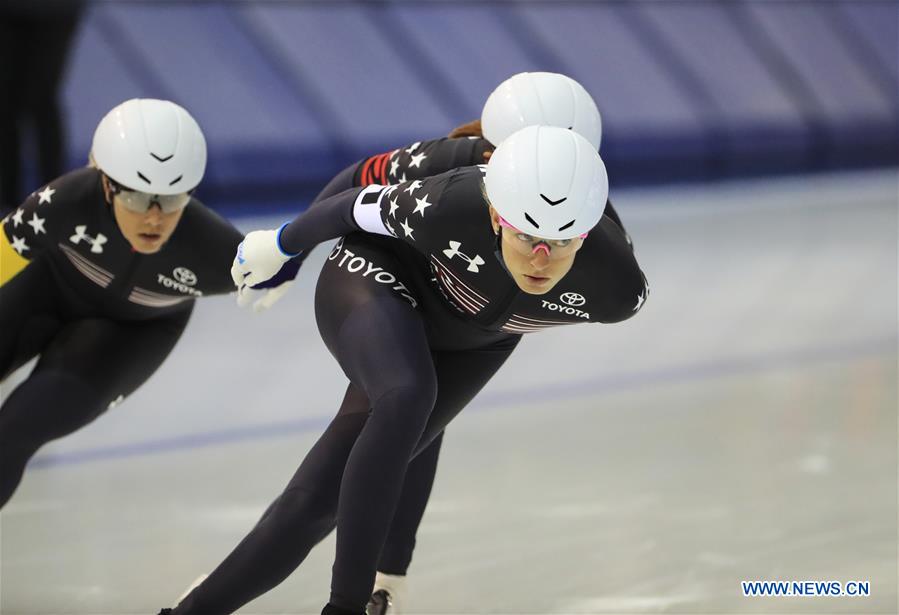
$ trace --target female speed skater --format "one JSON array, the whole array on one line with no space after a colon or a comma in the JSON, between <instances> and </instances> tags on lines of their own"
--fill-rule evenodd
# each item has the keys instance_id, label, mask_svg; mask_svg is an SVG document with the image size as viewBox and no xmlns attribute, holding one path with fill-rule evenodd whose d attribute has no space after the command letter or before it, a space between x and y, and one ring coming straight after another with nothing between
<instances>
[{"instance_id":1,"label":"female speed skater","mask_svg":"<svg viewBox=\"0 0 899 615\"><path fill-rule=\"evenodd\" d=\"M0 508L9 500L22 478L27 462L43 444L78 430L118 404L143 384L164 361L186 328L196 298L235 291L227 270L242 236L238 230L192 196L206 169L206 141L198 124L185 109L167 100L133 99L116 106L101 120L93 136L91 165L66 174L44 186L4 219L0 242L0 380L36 356L40 358L30 375L4 399L0 412ZM257 309L268 307L284 293L300 265L290 261L264 288L244 290L241 301L254 301Z\"/></svg>"},{"instance_id":2,"label":"female speed skater","mask_svg":"<svg viewBox=\"0 0 899 615\"><path fill-rule=\"evenodd\" d=\"M174 608L162 613L230 613L280 583L301 563L313 546L337 527L337 546L330 594L323 615L361 615L369 601L381 552L399 501L408 468L501 367L523 335L552 327L589 322L615 323L631 317L641 308L648 294L647 284L621 227L604 214L609 182L595 145L567 128L530 126L502 140L486 165L465 167L396 185L354 188L326 198L278 229L251 232L239 246L231 272L238 288L259 284L277 275L286 262L325 240L340 237L320 273L316 293L316 317L321 336L350 382L340 409L285 488L252 530L224 561Z\"/></svg>"},{"instance_id":3,"label":"female speed skater","mask_svg":"<svg viewBox=\"0 0 899 615\"><path fill-rule=\"evenodd\" d=\"M496 146L516 130L532 125L556 126L573 130L586 138L598 150L602 131L601 115L592 97L580 83L563 74L544 72L523 72L506 79L487 97L480 119L454 129L447 137L420 142L363 159L340 172L317 197L317 201L350 188L376 184L386 185L429 177L455 168L486 163ZM402 615L407 589L406 575L412 559L416 536L433 484L444 433L440 434L428 448L418 455L407 471L402 494L387 540L381 552L372 596L368 609L370 615ZM604 214L625 230L621 220L611 202L607 201Z\"/></svg>"}]
</instances>

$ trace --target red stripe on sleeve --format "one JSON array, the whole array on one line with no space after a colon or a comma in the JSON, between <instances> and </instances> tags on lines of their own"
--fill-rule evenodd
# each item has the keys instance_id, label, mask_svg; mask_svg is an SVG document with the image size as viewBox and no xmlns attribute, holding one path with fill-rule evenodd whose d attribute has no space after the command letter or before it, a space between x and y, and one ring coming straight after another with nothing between
<instances>
[{"instance_id":1,"label":"red stripe on sleeve","mask_svg":"<svg viewBox=\"0 0 899 615\"><path fill-rule=\"evenodd\" d=\"M380 168L381 183L385 185L390 183L386 175L386 170L387 164L392 153L384 153Z\"/></svg>"},{"instance_id":2,"label":"red stripe on sleeve","mask_svg":"<svg viewBox=\"0 0 899 615\"><path fill-rule=\"evenodd\" d=\"M361 176L361 180L362 186L366 186L374 182L372 179L369 172L375 157L371 157L366 159L363 165Z\"/></svg>"},{"instance_id":3,"label":"red stripe on sleeve","mask_svg":"<svg viewBox=\"0 0 899 615\"><path fill-rule=\"evenodd\" d=\"M382 166L382 162L383 158L386 154L380 154L372 158L372 162L371 173L372 183L383 183L382 179L383 178L379 176L379 172Z\"/></svg>"}]
</instances>

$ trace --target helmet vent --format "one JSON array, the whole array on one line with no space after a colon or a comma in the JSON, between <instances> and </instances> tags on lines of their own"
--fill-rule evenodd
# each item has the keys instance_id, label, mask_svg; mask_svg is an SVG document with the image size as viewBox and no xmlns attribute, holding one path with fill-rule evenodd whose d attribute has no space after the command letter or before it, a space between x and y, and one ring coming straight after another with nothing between
<instances>
[{"instance_id":1,"label":"helmet vent","mask_svg":"<svg viewBox=\"0 0 899 615\"><path fill-rule=\"evenodd\" d=\"M137 173L138 177L148 184L152 185L152 182L145 176L139 171L137 171Z\"/></svg>"},{"instance_id":2,"label":"helmet vent","mask_svg":"<svg viewBox=\"0 0 899 615\"><path fill-rule=\"evenodd\" d=\"M529 223L539 230L539 226L529 214L525 212L525 217Z\"/></svg>"},{"instance_id":3,"label":"helmet vent","mask_svg":"<svg viewBox=\"0 0 899 615\"><path fill-rule=\"evenodd\" d=\"M543 194L541 193L540 195L542 199L550 205L550 206L554 206L559 204L567 200L567 197L564 197L558 200L553 201L549 198Z\"/></svg>"},{"instance_id":4,"label":"helmet vent","mask_svg":"<svg viewBox=\"0 0 899 615\"><path fill-rule=\"evenodd\" d=\"M575 222L575 220L573 220L559 228L558 231L560 232L571 227Z\"/></svg>"},{"instance_id":5,"label":"helmet vent","mask_svg":"<svg viewBox=\"0 0 899 615\"><path fill-rule=\"evenodd\" d=\"M161 157L151 152L150 155L160 162L165 162L173 158L174 154L172 154L166 157Z\"/></svg>"},{"instance_id":6,"label":"helmet vent","mask_svg":"<svg viewBox=\"0 0 899 615\"><path fill-rule=\"evenodd\" d=\"M183 178L183 175L179 175L178 177L173 180L169 183L169 186L172 186L178 182Z\"/></svg>"}]
</instances>

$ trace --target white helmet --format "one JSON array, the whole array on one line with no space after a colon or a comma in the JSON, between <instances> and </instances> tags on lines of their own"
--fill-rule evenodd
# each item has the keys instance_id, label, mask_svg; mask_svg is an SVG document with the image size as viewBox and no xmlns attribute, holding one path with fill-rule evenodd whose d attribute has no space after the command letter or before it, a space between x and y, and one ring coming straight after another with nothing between
<instances>
[{"instance_id":1,"label":"white helmet","mask_svg":"<svg viewBox=\"0 0 899 615\"><path fill-rule=\"evenodd\" d=\"M481 124L484 137L495 145L499 145L505 138L524 127L532 125L542 125L568 128L582 135L598 150L601 142L601 118L595 102L580 83L562 74L545 72L522 72L511 77L500 84L489 96L482 111Z\"/></svg>"},{"instance_id":2,"label":"white helmet","mask_svg":"<svg viewBox=\"0 0 899 615\"><path fill-rule=\"evenodd\" d=\"M199 125L185 109L169 101L150 99L130 99L113 108L100 122L94 134L92 148L92 157L99 169L116 182L132 190L161 195L169 195L187 192L195 188L203 178L207 156L205 139Z\"/></svg>"},{"instance_id":3,"label":"white helmet","mask_svg":"<svg viewBox=\"0 0 899 615\"><path fill-rule=\"evenodd\" d=\"M486 165L485 190L491 205L507 222L524 232L544 239L570 239L586 233L598 223L603 214L608 195L608 179L605 167L596 149L581 135L563 128L543 126L531 126L514 133L499 145Z\"/></svg>"}]
</instances>

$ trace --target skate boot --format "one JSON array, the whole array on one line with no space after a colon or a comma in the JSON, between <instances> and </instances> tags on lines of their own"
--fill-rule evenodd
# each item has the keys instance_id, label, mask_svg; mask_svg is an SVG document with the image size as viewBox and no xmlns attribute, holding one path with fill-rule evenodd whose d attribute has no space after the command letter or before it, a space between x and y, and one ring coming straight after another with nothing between
<instances>
[{"instance_id":1,"label":"skate boot","mask_svg":"<svg viewBox=\"0 0 899 615\"><path fill-rule=\"evenodd\" d=\"M366 608L366 615L403 615L403 605L406 595L406 577L401 575L390 575L378 572L376 578L372 596Z\"/></svg>"}]
</instances>

